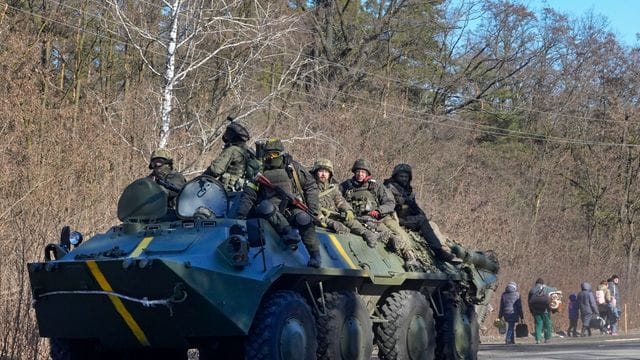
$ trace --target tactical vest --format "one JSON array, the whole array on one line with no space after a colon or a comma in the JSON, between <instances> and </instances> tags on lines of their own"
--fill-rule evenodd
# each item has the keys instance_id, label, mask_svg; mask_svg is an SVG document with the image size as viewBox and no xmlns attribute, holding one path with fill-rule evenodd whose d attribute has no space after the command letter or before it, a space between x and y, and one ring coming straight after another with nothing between
<instances>
[{"instance_id":1,"label":"tactical vest","mask_svg":"<svg viewBox=\"0 0 640 360\"><path fill-rule=\"evenodd\" d=\"M416 204L415 196L411 191L411 193L406 190L399 185L393 182L388 184L404 199L404 205L400 206L396 205L395 210L399 218L405 218L413 215L417 215L412 207ZM394 196L396 195L394 192Z\"/></svg>"},{"instance_id":2,"label":"tactical vest","mask_svg":"<svg viewBox=\"0 0 640 360\"><path fill-rule=\"evenodd\" d=\"M334 202L334 197L333 192L338 190L335 184L323 184L319 182L317 184L320 191L319 196L320 207L331 210L336 210L336 205Z\"/></svg>"},{"instance_id":3,"label":"tactical vest","mask_svg":"<svg viewBox=\"0 0 640 360\"><path fill-rule=\"evenodd\" d=\"M228 148L236 154L240 155L241 160L233 160L229 163L225 172L221 175L219 179L228 191L239 191L243 188L245 180L244 176L245 176L247 157L247 151L241 147L236 145L232 145Z\"/></svg>"},{"instance_id":4,"label":"tactical vest","mask_svg":"<svg viewBox=\"0 0 640 360\"><path fill-rule=\"evenodd\" d=\"M378 201L376 196L373 190L374 183L368 182L367 184L359 187L355 187L350 183L350 187L346 190L345 194L345 198L351 205L354 211L358 215L363 215L377 208L378 206Z\"/></svg>"},{"instance_id":5,"label":"tactical vest","mask_svg":"<svg viewBox=\"0 0 640 360\"><path fill-rule=\"evenodd\" d=\"M286 169L282 168L278 168L274 169L263 170L263 175L274 185L279 187L283 189L289 193L294 194L292 182ZM268 199L273 202L276 207L280 207L282 200L275 190L265 186L262 187L263 195L264 199Z\"/></svg>"}]
</instances>

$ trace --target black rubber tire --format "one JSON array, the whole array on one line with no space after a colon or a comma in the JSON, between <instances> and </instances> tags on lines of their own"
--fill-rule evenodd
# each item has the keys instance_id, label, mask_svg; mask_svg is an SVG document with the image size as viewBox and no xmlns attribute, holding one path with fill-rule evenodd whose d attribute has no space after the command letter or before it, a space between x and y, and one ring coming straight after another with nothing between
<instances>
[{"instance_id":1,"label":"black rubber tire","mask_svg":"<svg viewBox=\"0 0 640 360\"><path fill-rule=\"evenodd\" d=\"M335 292L325 293L326 316L319 315L316 322L318 333L318 346L317 359L324 360L370 360L373 349L373 338L372 323L364 300L354 292L346 291Z\"/></svg>"},{"instance_id":2,"label":"black rubber tire","mask_svg":"<svg viewBox=\"0 0 640 360\"><path fill-rule=\"evenodd\" d=\"M310 307L301 295L293 291L278 291L267 297L263 302L255 317L246 342L245 358L252 360L312 360L316 358L317 345L315 319Z\"/></svg>"},{"instance_id":3,"label":"black rubber tire","mask_svg":"<svg viewBox=\"0 0 640 360\"><path fill-rule=\"evenodd\" d=\"M378 357L384 360L435 360L435 328L432 309L423 294L419 292L403 290L398 292L394 292L386 297L380 309L382 315L387 322L379 323L374 327L375 337L379 352Z\"/></svg>"},{"instance_id":4,"label":"black rubber tire","mask_svg":"<svg viewBox=\"0 0 640 360\"><path fill-rule=\"evenodd\" d=\"M479 326L474 306L461 303L456 305L451 299L445 299L444 316L438 319L437 355L439 359L448 360L476 360L480 342L479 331Z\"/></svg>"},{"instance_id":5,"label":"black rubber tire","mask_svg":"<svg viewBox=\"0 0 640 360\"><path fill-rule=\"evenodd\" d=\"M469 323L470 349L468 360L477 360L477 355L479 350L480 338L480 326L477 314L475 310L475 306L469 305L466 310Z\"/></svg>"}]
</instances>

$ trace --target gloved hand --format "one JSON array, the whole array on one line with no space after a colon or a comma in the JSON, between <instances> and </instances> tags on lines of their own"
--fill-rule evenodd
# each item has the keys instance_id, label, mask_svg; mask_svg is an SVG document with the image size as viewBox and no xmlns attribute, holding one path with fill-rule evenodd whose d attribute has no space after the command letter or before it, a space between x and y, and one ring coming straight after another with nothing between
<instances>
[{"instance_id":1,"label":"gloved hand","mask_svg":"<svg viewBox=\"0 0 640 360\"><path fill-rule=\"evenodd\" d=\"M373 210L369 212L368 215L376 219L379 219L381 215L379 211L377 210Z\"/></svg>"},{"instance_id":2,"label":"gloved hand","mask_svg":"<svg viewBox=\"0 0 640 360\"><path fill-rule=\"evenodd\" d=\"M345 216L345 220L348 222L353 221L355 219L355 215L353 211L351 210L347 210Z\"/></svg>"},{"instance_id":3,"label":"gloved hand","mask_svg":"<svg viewBox=\"0 0 640 360\"><path fill-rule=\"evenodd\" d=\"M321 214L328 218L331 214L331 211L330 210L323 207L320 208L320 213L323 213Z\"/></svg>"}]
</instances>

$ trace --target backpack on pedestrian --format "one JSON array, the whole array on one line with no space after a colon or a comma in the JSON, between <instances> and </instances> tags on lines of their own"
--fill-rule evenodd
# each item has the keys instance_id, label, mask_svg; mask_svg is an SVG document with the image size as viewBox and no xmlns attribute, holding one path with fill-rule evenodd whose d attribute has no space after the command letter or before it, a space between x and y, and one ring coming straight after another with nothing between
<instances>
[{"instance_id":1,"label":"backpack on pedestrian","mask_svg":"<svg viewBox=\"0 0 640 360\"><path fill-rule=\"evenodd\" d=\"M544 311L549 307L550 301L546 286L539 286L534 292L529 301L529 305L532 310L540 311Z\"/></svg>"}]
</instances>

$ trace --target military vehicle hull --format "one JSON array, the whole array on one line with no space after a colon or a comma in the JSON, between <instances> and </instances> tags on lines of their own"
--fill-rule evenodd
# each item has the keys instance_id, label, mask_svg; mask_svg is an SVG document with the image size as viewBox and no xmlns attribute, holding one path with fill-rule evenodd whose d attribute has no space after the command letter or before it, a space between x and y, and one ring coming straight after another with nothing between
<instances>
[{"instance_id":1,"label":"military vehicle hull","mask_svg":"<svg viewBox=\"0 0 640 360\"><path fill-rule=\"evenodd\" d=\"M359 236L334 234L318 229L323 268L307 268L308 255L302 246L296 248L283 243L268 223L261 219L238 220L222 217L204 218L184 216L147 222L128 219L103 234L99 234L70 251L67 242L47 247L57 250L47 255L49 261L29 263L28 268L40 335L52 339L52 359L93 358L103 353L125 358L125 354L153 354L152 358L183 358L188 348L199 348L201 358L221 358L282 359L369 359L374 336L381 349L381 358L431 359L437 353L451 359L474 358L473 342L477 341L477 329L472 329L474 305L483 303L495 280L496 269L484 270L471 263L455 266L433 262L426 272L405 272L401 259L380 245L372 250ZM449 344L443 339L452 336L460 341ZM468 334L456 334L462 323ZM173 350L156 353L157 349Z\"/></svg>"}]
</instances>

